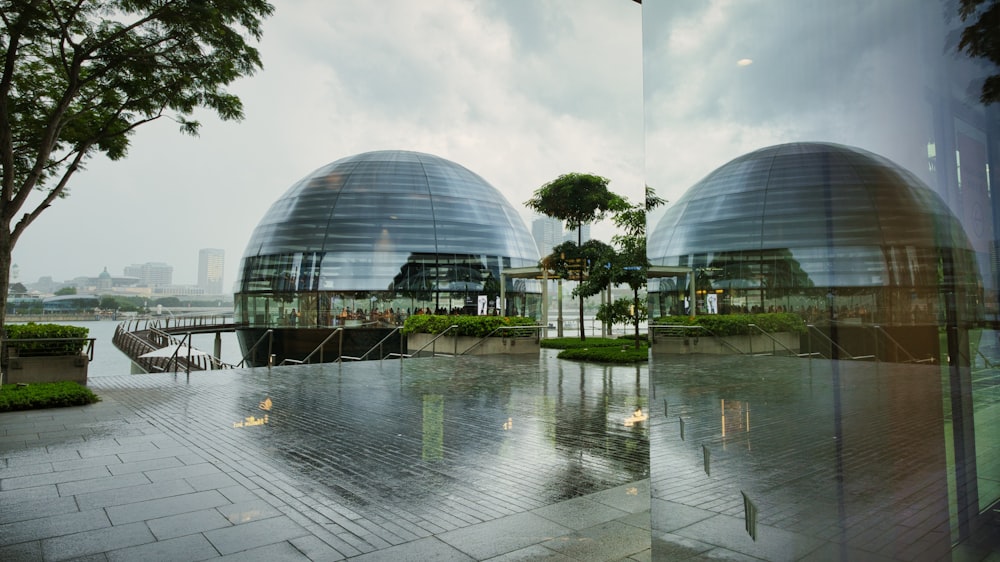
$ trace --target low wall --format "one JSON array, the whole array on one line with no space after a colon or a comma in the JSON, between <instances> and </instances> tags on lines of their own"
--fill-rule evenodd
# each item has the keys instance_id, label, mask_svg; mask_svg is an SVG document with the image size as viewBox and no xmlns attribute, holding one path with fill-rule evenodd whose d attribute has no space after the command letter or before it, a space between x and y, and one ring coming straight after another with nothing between
<instances>
[{"instance_id":1,"label":"low wall","mask_svg":"<svg viewBox=\"0 0 1000 562\"><path fill-rule=\"evenodd\" d=\"M761 335L727 336L717 337L703 335L682 337L676 336L663 336L655 338L652 348L653 353L666 354L690 354L694 353L709 354L733 354L737 353L752 354L768 354L785 355L791 352L798 353L800 348L800 337L798 333L784 332L777 332L769 336Z\"/></svg>"},{"instance_id":2,"label":"low wall","mask_svg":"<svg viewBox=\"0 0 1000 562\"><path fill-rule=\"evenodd\" d=\"M444 354L490 355L505 354L538 354L541 346L535 337L490 337L477 346L481 338L465 336L450 336L446 335L439 338L421 351L420 356L429 356L433 353ZM407 334L407 351L411 354L428 344L435 336L434 334L418 333Z\"/></svg>"},{"instance_id":3,"label":"low wall","mask_svg":"<svg viewBox=\"0 0 1000 562\"><path fill-rule=\"evenodd\" d=\"M19 357L10 357L3 381L4 384L73 381L83 384L87 382L89 359L85 353L80 355L56 356Z\"/></svg>"}]
</instances>

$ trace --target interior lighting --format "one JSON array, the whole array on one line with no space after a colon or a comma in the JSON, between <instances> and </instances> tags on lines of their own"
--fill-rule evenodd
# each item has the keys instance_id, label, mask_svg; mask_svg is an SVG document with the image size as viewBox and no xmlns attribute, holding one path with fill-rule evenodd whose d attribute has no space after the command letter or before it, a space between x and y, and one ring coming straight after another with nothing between
<instances>
[{"instance_id":1,"label":"interior lighting","mask_svg":"<svg viewBox=\"0 0 1000 562\"><path fill-rule=\"evenodd\" d=\"M744 58L737 61L737 65L740 66L748 66L752 64L753 60L749 58Z\"/></svg>"}]
</instances>

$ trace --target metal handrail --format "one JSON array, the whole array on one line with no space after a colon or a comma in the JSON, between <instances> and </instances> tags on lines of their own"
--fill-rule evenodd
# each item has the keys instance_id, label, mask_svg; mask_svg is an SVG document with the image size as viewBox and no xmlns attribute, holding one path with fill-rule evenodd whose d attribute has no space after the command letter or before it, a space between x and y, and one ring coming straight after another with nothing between
<instances>
[{"instance_id":1,"label":"metal handrail","mask_svg":"<svg viewBox=\"0 0 1000 562\"><path fill-rule=\"evenodd\" d=\"M429 346L433 344L436 340L445 335L450 331L454 329L458 328L458 325L451 325L439 334L433 338L414 352L409 354L400 354L400 358L411 358L418 355L422 351ZM436 355L436 352L432 350L432 357Z\"/></svg>"},{"instance_id":2,"label":"metal handrail","mask_svg":"<svg viewBox=\"0 0 1000 562\"><path fill-rule=\"evenodd\" d=\"M853 356L845 349L834 341L812 324L807 324L807 329L812 329L825 340L840 351L850 359L852 360L865 359L876 359L878 358L874 355ZM812 357L811 346L809 356ZM823 356L820 352L816 353Z\"/></svg>"},{"instance_id":3,"label":"metal handrail","mask_svg":"<svg viewBox=\"0 0 1000 562\"><path fill-rule=\"evenodd\" d=\"M360 361L364 360L369 354L377 348L381 350L382 344L388 340L393 335L401 330L401 327L396 327L388 334L362 355L358 357L350 356L340 356L341 362L345 359ZM380 359L384 357L380 352ZM390 354L391 356L400 354Z\"/></svg>"},{"instance_id":4,"label":"metal handrail","mask_svg":"<svg viewBox=\"0 0 1000 562\"><path fill-rule=\"evenodd\" d=\"M799 356L805 355L793 350L786 346L771 334L755 324L751 323L746 325L751 328L755 328L757 330L763 335L772 341L772 343L779 345L792 355ZM751 350L750 348L751 355L753 354L752 343L752 338L751 341ZM772 346L772 356L774 353L774 349Z\"/></svg>"},{"instance_id":5,"label":"metal handrail","mask_svg":"<svg viewBox=\"0 0 1000 562\"><path fill-rule=\"evenodd\" d=\"M338 350L338 357L337 361L340 361L342 357L343 327L338 327L333 330L319 345L302 360L288 359L290 358L283 359L279 366L290 364L297 364L310 363L311 358L318 352L320 355L320 363L323 363L323 350L330 339L339 334L340 338Z\"/></svg>"},{"instance_id":6,"label":"metal handrail","mask_svg":"<svg viewBox=\"0 0 1000 562\"><path fill-rule=\"evenodd\" d=\"M535 342L539 341L541 330L546 327L539 325L533 325L531 326L507 326L497 327L485 336L481 338L465 350L460 355L464 355L484 343L489 338L499 331L510 330L530 330L535 332ZM504 338L509 337L505 335Z\"/></svg>"},{"instance_id":7,"label":"metal handrail","mask_svg":"<svg viewBox=\"0 0 1000 562\"><path fill-rule=\"evenodd\" d=\"M273 330L268 328L261 336L250 348L237 365L236 363L236 367L241 367L245 366L248 358L249 358L264 339L266 336L268 339L269 348L268 353L268 365L271 362L270 357L271 357L270 348L273 343Z\"/></svg>"},{"instance_id":8,"label":"metal handrail","mask_svg":"<svg viewBox=\"0 0 1000 562\"><path fill-rule=\"evenodd\" d=\"M925 359L917 359L895 339L882 327L879 325L872 325L872 328L877 332L881 333L898 349L902 351L909 357L909 361L915 363L920 363L933 362L935 358L929 357ZM876 347L878 344L878 340L876 337ZM876 349L876 356L877 354L877 347Z\"/></svg>"},{"instance_id":9,"label":"metal handrail","mask_svg":"<svg viewBox=\"0 0 1000 562\"><path fill-rule=\"evenodd\" d=\"M742 350L722 338L703 326L699 325L673 325L660 324L656 325L650 325L648 331L652 335L657 328L668 329L678 329L683 331L694 330L699 330L704 332L715 339L720 343L738 354L745 354ZM651 344L655 341L655 337L651 335L650 340ZM688 337L685 333L684 337Z\"/></svg>"}]
</instances>

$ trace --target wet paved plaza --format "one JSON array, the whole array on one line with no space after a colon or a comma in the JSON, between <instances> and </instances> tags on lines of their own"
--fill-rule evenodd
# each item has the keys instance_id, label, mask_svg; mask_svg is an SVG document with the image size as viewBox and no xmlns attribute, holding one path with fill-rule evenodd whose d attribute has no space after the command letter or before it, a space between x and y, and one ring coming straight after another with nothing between
<instances>
[{"instance_id":1,"label":"wet paved plaza","mask_svg":"<svg viewBox=\"0 0 1000 562\"><path fill-rule=\"evenodd\" d=\"M209 558L335 560L649 560L649 440L647 424L635 411L648 409L646 367L603 367L556 360L551 350L538 357L444 358L207 372L91 378L89 385L104 401L87 407L0 414L0 560L197 560Z\"/></svg>"},{"instance_id":2,"label":"wet paved plaza","mask_svg":"<svg viewBox=\"0 0 1000 562\"><path fill-rule=\"evenodd\" d=\"M948 456L952 437L949 400L941 366L740 356L713 357L692 355L655 359L651 366L651 485L652 551L653 559L680 560L709 558L783 560L1000 560L999 541L967 545L953 551L956 522L954 458ZM983 386L976 414L979 485L985 497L994 497L1000 477L1000 402L995 372L975 379Z\"/></svg>"},{"instance_id":3,"label":"wet paved plaza","mask_svg":"<svg viewBox=\"0 0 1000 562\"><path fill-rule=\"evenodd\" d=\"M0 560L504 560L1000 560L998 541L951 547L958 532L949 390L942 367L739 356L678 356L637 367L588 365L555 359L555 351L543 350L539 357L509 356L423 359L191 373L93 377L89 384L105 400L85 407L0 414ZM995 369L971 377L978 398L975 412L979 494L994 498L1000 485L1000 387ZM747 526L748 506L756 524Z\"/></svg>"}]
</instances>

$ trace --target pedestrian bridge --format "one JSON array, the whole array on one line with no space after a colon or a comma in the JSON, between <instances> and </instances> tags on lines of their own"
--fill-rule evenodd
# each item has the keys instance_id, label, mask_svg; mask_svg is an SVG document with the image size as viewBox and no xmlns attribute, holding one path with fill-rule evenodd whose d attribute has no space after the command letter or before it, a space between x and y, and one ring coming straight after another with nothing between
<instances>
[{"instance_id":1,"label":"pedestrian bridge","mask_svg":"<svg viewBox=\"0 0 1000 562\"><path fill-rule=\"evenodd\" d=\"M236 328L230 315L217 315L155 317L131 319L118 324L111 342L132 360L134 370L145 372L183 371L223 369L236 367L221 361L221 333L234 332ZM214 348L211 353L193 348L190 344L192 334L216 334Z\"/></svg>"}]
</instances>

